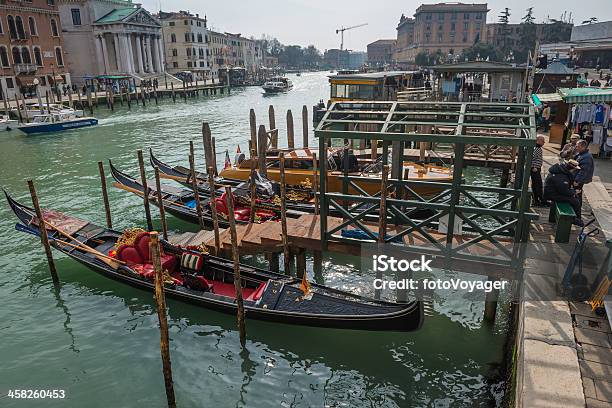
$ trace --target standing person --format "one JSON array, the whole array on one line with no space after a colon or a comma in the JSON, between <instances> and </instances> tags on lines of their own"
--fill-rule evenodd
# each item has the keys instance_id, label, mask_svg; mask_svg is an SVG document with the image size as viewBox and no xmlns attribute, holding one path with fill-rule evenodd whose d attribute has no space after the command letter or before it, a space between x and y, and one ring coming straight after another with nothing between
<instances>
[{"instance_id":1,"label":"standing person","mask_svg":"<svg viewBox=\"0 0 612 408\"><path fill-rule=\"evenodd\" d=\"M570 159L556 164L551 167L546 178L544 188L544 198L551 201L551 209L549 213L549 222L556 222L555 218L554 207L557 202L566 202L570 204L577 216L574 221L574 224L581 225L582 221L579 215L580 211L580 202L573 187L574 176L580 168L576 160Z\"/></svg>"},{"instance_id":2,"label":"standing person","mask_svg":"<svg viewBox=\"0 0 612 408\"><path fill-rule=\"evenodd\" d=\"M576 213L579 219L581 215L582 197L582 189L584 185L591 182L594 172L594 160L592 155L589 151L587 141L581 139L576 144L576 152L574 157L579 166L579 171L576 173L573 186L575 188L580 205L579 211Z\"/></svg>"},{"instance_id":3,"label":"standing person","mask_svg":"<svg viewBox=\"0 0 612 408\"><path fill-rule=\"evenodd\" d=\"M531 173L530 173L532 189L532 205L538 207L546 205L543 197L543 189L541 173L543 162L543 147L545 143L544 136L538 134L536 141L536 145L534 149L531 166Z\"/></svg>"},{"instance_id":4,"label":"standing person","mask_svg":"<svg viewBox=\"0 0 612 408\"><path fill-rule=\"evenodd\" d=\"M543 130L544 132L548 132L549 128L550 114L551 116L550 106L546 104L542 112L543 126Z\"/></svg>"},{"instance_id":5,"label":"standing person","mask_svg":"<svg viewBox=\"0 0 612 408\"><path fill-rule=\"evenodd\" d=\"M572 159L574 156L576 152L576 143L580 140L580 136L577 134L572 134L570 138L570 142L566 143L563 147L560 153L560 158L565 159Z\"/></svg>"}]
</instances>

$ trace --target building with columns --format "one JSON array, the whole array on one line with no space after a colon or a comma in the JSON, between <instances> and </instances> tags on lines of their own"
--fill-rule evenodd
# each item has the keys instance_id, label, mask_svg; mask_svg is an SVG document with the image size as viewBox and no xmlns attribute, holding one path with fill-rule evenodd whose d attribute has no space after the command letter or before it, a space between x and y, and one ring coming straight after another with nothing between
<instances>
[{"instance_id":1,"label":"building with columns","mask_svg":"<svg viewBox=\"0 0 612 408\"><path fill-rule=\"evenodd\" d=\"M32 0L28 2L0 2L0 98L6 98L11 99L22 94L29 95L35 93L35 84L38 83L39 91L43 95L55 85L60 86L70 83L70 77L66 68L65 47L62 39L62 29L57 6L54 2L46 0Z\"/></svg>"},{"instance_id":2,"label":"building with columns","mask_svg":"<svg viewBox=\"0 0 612 408\"><path fill-rule=\"evenodd\" d=\"M143 79L159 75L165 72L164 51L161 24L147 11L138 5L134 5L130 0L60 0L59 5L60 17L64 30L63 34L69 63L69 67L74 83L82 83L86 78L99 75L121 74Z\"/></svg>"},{"instance_id":3,"label":"building with columns","mask_svg":"<svg viewBox=\"0 0 612 408\"><path fill-rule=\"evenodd\" d=\"M192 14L186 11L181 11L177 12L160 12L157 16L162 25L163 37L165 47L166 68L168 72L173 73L184 71L189 71L193 73L195 78L200 80L213 78L212 69L212 63L207 42L207 21L206 17L200 18L199 14Z\"/></svg>"}]
</instances>

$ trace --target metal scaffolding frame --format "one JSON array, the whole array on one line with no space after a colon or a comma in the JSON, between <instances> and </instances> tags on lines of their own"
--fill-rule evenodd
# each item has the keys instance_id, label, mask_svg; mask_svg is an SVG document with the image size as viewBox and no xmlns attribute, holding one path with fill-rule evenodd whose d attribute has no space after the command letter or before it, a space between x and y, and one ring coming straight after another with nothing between
<instances>
[{"instance_id":1,"label":"metal scaffolding frame","mask_svg":"<svg viewBox=\"0 0 612 408\"><path fill-rule=\"evenodd\" d=\"M343 188L341 193L327 192L328 160L319 160L321 237L325 249L330 242L356 243L355 239L342 236L342 230L350 226L361 231L371 241L390 243L402 242L404 248L453 261L481 262L501 268L522 269L522 246L527 240L530 221L537 218L537 214L529 212L530 202L529 177L536 132L534 108L528 104L440 102L337 102L332 104L315 130L315 136L319 138L319 158L327 157L328 147L336 145L347 147L357 140L376 146L382 144L382 165L389 164L389 153L391 149L391 177L384 195L383 212L381 208L382 189L375 195L368 195L357 183L381 183L381 179L348 175L348 163L342 168ZM422 143L438 143L453 146L453 183L403 179L402 166L405 146ZM463 173L466 167L464 160L466 149L473 149L478 146L511 148L513 153L514 181L508 186L508 179L502 181L500 186L484 186L464 183ZM384 238L379 239L368 220L381 218L384 211L386 224L395 225L391 230L385 229ZM343 222L329 230L327 218L331 206L342 214ZM483 256L472 250L483 243L496 250L498 256ZM428 248L413 246L405 240L415 234L428 243ZM415 190L419 187L435 188L438 192L432 197L421 196ZM462 220L464 234L459 240L454 230L456 220ZM414 219L410 217L421 210L429 210L433 215L423 219ZM444 236L432 233L439 225L442 218L447 227ZM445 134L435 133L440 126L455 129Z\"/></svg>"}]
</instances>

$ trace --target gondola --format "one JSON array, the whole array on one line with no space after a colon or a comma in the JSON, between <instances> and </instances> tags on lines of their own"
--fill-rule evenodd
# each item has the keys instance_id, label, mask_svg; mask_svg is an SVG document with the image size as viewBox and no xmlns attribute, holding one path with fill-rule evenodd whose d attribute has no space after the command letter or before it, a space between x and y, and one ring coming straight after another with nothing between
<instances>
[{"instance_id":1,"label":"gondola","mask_svg":"<svg viewBox=\"0 0 612 408\"><path fill-rule=\"evenodd\" d=\"M189 188L192 187L190 175L190 170L182 166L171 166L158 159L153 153L152 149L150 149L150 162L153 167L157 167L160 172L160 177L173 180ZM229 185L236 188L235 194L245 202L249 200L250 193L248 183L242 180L220 177L215 177L215 184ZM313 201L299 202L288 199L286 209L312 214L316 211ZM210 196L210 189L208 181L208 177L206 173L196 172L196 176L198 191L205 196ZM280 211L279 207L272 202L266 203L260 201L259 206L267 208L271 210ZM340 215L332 207L328 214L332 216ZM302 195L306 195L311 199L312 195L311 191L306 192L302 191ZM278 183L274 182L276 188L279 189ZM290 191L296 191L295 189Z\"/></svg>"},{"instance_id":2,"label":"gondola","mask_svg":"<svg viewBox=\"0 0 612 408\"><path fill-rule=\"evenodd\" d=\"M245 265L240 266L241 282L247 318L290 324L346 329L389 331L410 331L419 329L423 321L422 302L416 301L402 304L377 300L355 295L302 280ZM86 221L51 210L44 210L43 214L51 244L55 249L102 275L137 288L154 291L154 274L149 255L149 232L129 230L123 233L92 224ZM195 248L174 246L161 240L162 252L161 260L165 275L165 294L172 298L222 312L236 314L236 303L232 262L206 254ZM35 235L40 235L40 224L33 209L25 206L12 199L5 191L8 203L20 222L16 226L17 230Z\"/></svg>"},{"instance_id":3,"label":"gondola","mask_svg":"<svg viewBox=\"0 0 612 408\"><path fill-rule=\"evenodd\" d=\"M195 196L192 190L186 189L174 188L167 186L163 186L161 193L165 211L185 221L199 225L198 213L196 207L196 203ZM144 196L144 188L142 184L132 177L117 169L109 159L109 164L112 176L115 181L114 186L142 197ZM210 201L210 196L204 196L200 195L200 204L202 211L202 219L205 227L213 229L213 224L212 211L209 205ZM239 208L236 202L235 214L237 224L247 223L250 217L250 208ZM276 214L273 211L257 209L258 219L262 221L276 218ZM223 211L224 204L219 204L224 201L224 191L217 190L216 194L217 200L217 206L219 214L227 215L227 211ZM149 199L152 204L158 206L157 192L155 188L148 186L149 193ZM228 228L229 224L224 216L218 216L219 228ZM295 213L289 213L288 216L299 216Z\"/></svg>"}]
</instances>

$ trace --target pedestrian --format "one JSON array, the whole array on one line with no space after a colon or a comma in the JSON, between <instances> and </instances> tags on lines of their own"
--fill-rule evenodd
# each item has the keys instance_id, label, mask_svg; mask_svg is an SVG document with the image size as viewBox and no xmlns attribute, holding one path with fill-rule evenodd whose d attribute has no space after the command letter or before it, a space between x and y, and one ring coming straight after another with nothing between
<instances>
[{"instance_id":1,"label":"pedestrian","mask_svg":"<svg viewBox=\"0 0 612 408\"><path fill-rule=\"evenodd\" d=\"M578 172L576 173L573 185L580 203L580 209L582 205L582 190L584 185L591 182L594 172L594 160L592 155L589 151L587 141L581 139L576 144L576 152L574 158L580 167ZM577 214L579 218L581 213L580 211Z\"/></svg>"},{"instance_id":2,"label":"pedestrian","mask_svg":"<svg viewBox=\"0 0 612 408\"><path fill-rule=\"evenodd\" d=\"M532 193L532 205L536 207L547 206L543 198L543 189L541 173L543 162L543 151L542 147L544 146L545 142L544 136L538 135L536 139L536 145L533 152L530 177L531 177Z\"/></svg>"},{"instance_id":3,"label":"pedestrian","mask_svg":"<svg viewBox=\"0 0 612 408\"><path fill-rule=\"evenodd\" d=\"M551 201L551 209L549 213L549 222L555 223L555 204L561 202L568 202L576 214L573 224L581 226L582 222L580 215L580 203L573 185L575 175L580 168L576 160L571 159L555 164L550 168L545 181L544 190L544 199Z\"/></svg>"},{"instance_id":4,"label":"pedestrian","mask_svg":"<svg viewBox=\"0 0 612 408\"><path fill-rule=\"evenodd\" d=\"M563 159L569 159L567 160L574 158L574 156L576 152L576 143L580 140L580 136L577 134L572 134L570 138L570 142L566 143L563 147L560 153L560 158Z\"/></svg>"},{"instance_id":5,"label":"pedestrian","mask_svg":"<svg viewBox=\"0 0 612 408\"><path fill-rule=\"evenodd\" d=\"M545 105L543 111L542 110L543 127L543 131L548 133L549 127L551 113L549 105Z\"/></svg>"}]
</instances>

